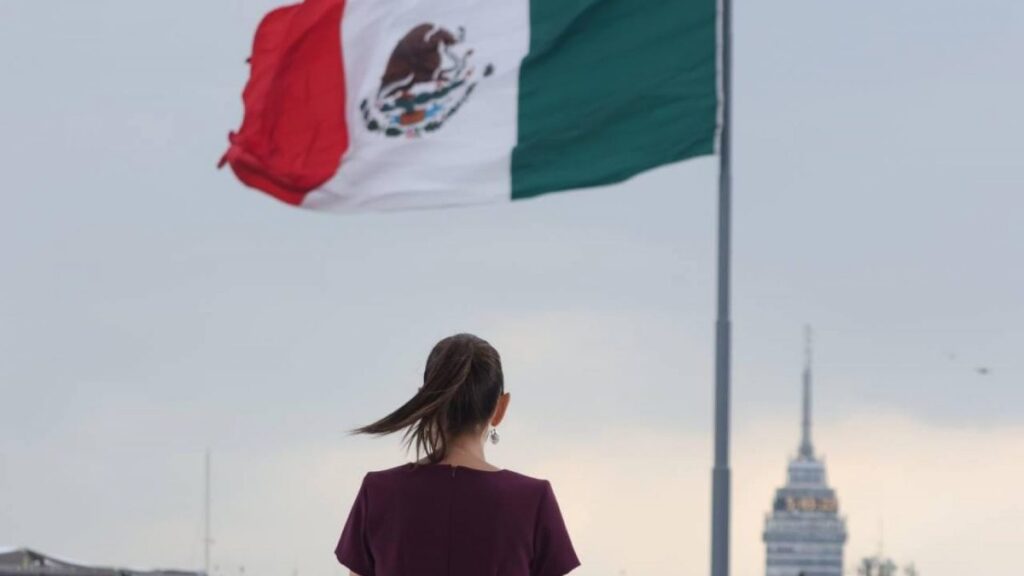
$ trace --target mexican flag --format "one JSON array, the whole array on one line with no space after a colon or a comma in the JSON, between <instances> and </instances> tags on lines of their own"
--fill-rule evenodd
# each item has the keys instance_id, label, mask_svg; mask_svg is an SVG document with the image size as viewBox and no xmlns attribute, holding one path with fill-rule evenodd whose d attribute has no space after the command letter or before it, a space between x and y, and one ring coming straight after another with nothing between
<instances>
[{"instance_id":1,"label":"mexican flag","mask_svg":"<svg viewBox=\"0 0 1024 576\"><path fill-rule=\"evenodd\" d=\"M656 166L715 152L719 125L718 5L715 0L309 0L270 12L258 27L250 61L251 75L243 95L245 110L241 129L230 134L230 146L223 158L242 182L295 206L328 211L383 210L508 202L553 192L618 182Z\"/></svg>"}]
</instances>

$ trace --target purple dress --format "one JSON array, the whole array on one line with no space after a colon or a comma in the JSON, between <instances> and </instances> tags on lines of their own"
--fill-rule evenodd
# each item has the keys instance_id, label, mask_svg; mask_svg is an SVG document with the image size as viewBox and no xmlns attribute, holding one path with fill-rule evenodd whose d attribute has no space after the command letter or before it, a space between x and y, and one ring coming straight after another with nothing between
<instances>
[{"instance_id":1,"label":"purple dress","mask_svg":"<svg viewBox=\"0 0 1024 576\"><path fill-rule=\"evenodd\" d=\"M580 565L568 533L550 482L507 470L487 471L442 463L413 465L406 464L365 474L334 553L339 562L360 576L562 576Z\"/></svg>"}]
</instances>

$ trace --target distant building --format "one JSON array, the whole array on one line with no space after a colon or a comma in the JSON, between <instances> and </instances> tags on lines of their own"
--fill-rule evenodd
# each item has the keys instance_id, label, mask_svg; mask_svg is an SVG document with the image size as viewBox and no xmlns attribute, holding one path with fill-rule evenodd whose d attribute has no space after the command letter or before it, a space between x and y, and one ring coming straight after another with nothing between
<instances>
[{"instance_id":1,"label":"distant building","mask_svg":"<svg viewBox=\"0 0 1024 576\"><path fill-rule=\"evenodd\" d=\"M906 565L900 570L896 562L880 553L877 555L863 558L856 568L857 576L897 576L901 574L904 576L919 576L919 573L914 564L910 563Z\"/></svg>"},{"instance_id":2,"label":"distant building","mask_svg":"<svg viewBox=\"0 0 1024 576\"><path fill-rule=\"evenodd\" d=\"M125 568L90 566L71 562L48 556L26 548L0 548L0 576L205 576L204 572L195 572L176 570L144 570Z\"/></svg>"},{"instance_id":3,"label":"distant building","mask_svg":"<svg viewBox=\"0 0 1024 576\"><path fill-rule=\"evenodd\" d=\"M766 517L763 539L766 546L766 576L843 576L844 546L847 538L846 521L838 513L838 502L834 490L827 485L825 466L815 455L811 439L811 406L812 366L810 329L806 335L806 363L803 375L803 404L802 437L797 456L789 462L786 485L777 490L772 510Z\"/></svg>"}]
</instances>

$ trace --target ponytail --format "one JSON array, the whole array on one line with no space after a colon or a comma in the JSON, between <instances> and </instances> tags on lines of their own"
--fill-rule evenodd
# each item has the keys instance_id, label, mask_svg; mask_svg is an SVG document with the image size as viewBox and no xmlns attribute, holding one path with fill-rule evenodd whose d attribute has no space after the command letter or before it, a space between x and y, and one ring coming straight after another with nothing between
<instances>
[{"instance_id":1,"label":"ponytail","mask_svg":"<svg viewBox=\"0 0 1024 576\"><path fill-rule=\"evenodd\" d=\"M421 451L426 453L429 462L437 463L447 455L450 440L463 433L473 430L486 423L504 390L500 356L489 343L471 334L458 334L444 339L437 343L429 355L424 372L424 382L415 395L392 413L373 423L351 430L350 434L386 435L405 429L403 440L407 450L415 440L417 461Z\"/></svg>"}]
</instances>

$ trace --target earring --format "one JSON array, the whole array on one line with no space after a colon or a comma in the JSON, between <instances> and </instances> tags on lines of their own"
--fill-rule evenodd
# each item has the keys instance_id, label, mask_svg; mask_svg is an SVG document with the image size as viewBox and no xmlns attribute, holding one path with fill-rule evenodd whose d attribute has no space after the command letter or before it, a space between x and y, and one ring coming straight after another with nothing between
<instances>
[{"instance_id":1,"label":"earring","mask_svg":"<svg viewBox=\"0 0 1024 576\"><path fill-rule=\"evenodd\" d=\"M500 437L498 433L496 428L491 428L489 434L490 440L492 444L496 444L500 441Z\"/></svg>"}]
</instances>

